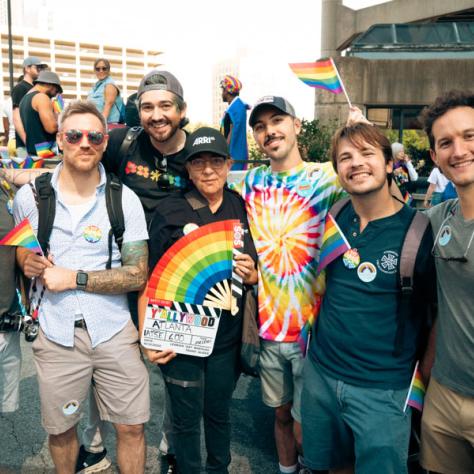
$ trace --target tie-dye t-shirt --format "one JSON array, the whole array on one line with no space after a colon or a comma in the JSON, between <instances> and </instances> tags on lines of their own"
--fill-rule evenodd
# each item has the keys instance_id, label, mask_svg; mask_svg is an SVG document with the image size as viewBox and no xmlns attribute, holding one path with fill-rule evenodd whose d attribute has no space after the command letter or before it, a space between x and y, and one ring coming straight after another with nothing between
<instances>
[{"instance_id":1,"label":"tie-dye t-shirt","mask_svg":"<svg viewBox=\"0 0 474 474\"><path fill-rule=\"evenodd\" d=\"M324 291L324 277L317 278L316 274L326 215L329 209L343 194L336 175L330 163L319 164L320 170L316 169L315 164L305 162L288 171L276 173L268 166L262 166L249 171L242 182L231 187L240 192L246 204L250 227L258 255L258 290L260 335L263 339L284 342L296 342L303 326L311 314L316 315L320 304L320 298Z\"/></svg>"}]
</instances>

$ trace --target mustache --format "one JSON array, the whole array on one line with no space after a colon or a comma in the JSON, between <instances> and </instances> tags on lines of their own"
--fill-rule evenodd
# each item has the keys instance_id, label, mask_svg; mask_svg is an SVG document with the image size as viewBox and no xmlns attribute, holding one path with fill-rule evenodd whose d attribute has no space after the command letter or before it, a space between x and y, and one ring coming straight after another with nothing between
<instances>
[{"instance_id":1,"label":"mustache","mask_svg":"<svg viewBox=\"0 0 474 474\"><path fill-rule=\"evenodd\" d=\"M165 119L162 119L158 120L151 120L151 125L155 126L166 125L170 124L170 121Z\"/></svg>"},{"instance_id":2,"label":"mustache","mask_svg":"<svg viewBox=\"0 0 474 474\"><path fill-rule=\"evenodd\" d=\"M264 143L264 146L268 145L268 143L269 143L273 140L279 137L275 136L277 135L266 136Z\"/></svg>"}]
</instances>

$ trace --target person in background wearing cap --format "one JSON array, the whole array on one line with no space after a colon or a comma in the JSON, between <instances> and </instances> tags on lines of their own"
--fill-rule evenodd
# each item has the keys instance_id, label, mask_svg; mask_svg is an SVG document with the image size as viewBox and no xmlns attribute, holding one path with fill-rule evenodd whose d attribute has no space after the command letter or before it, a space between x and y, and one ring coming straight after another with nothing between
<instances>
[{"instance_id":1,"label":"person in background wearing cap","mask_svg":"<svg viewBox=\"0 0 474 474\"><path fill-rule=\"evenodd\" d=\"M25 131L20 117L19 106L22 99L33 86L33 81L37 79L40 72L48 67L46 63L45 65L38 57L30 56L23 61L23 78L13 89L11 94L12 100L13 116L13 120L16 132L16 148L25 147L26 139Z\"/></svg>"},{"instance_id":2,"label":"person in background wearing cap","mask_svg":"<svg viewBox=\"0 0 474 474\"><path fill-rule=\"evenodd\" d=\"M34 80L34 86L23 98L20 103L20 115L26 135L26 148L29 155L34 156L38 155L46 150L53 153L56 141L56 133L58 130L58 125L51 98L55 97L58 93L62 93L62 89L59 77L55 72L45 70L40 73L37 79Z\"/></svg>"},{"instance_id":3,"label":"person in background wearing cap","mask_svg":"<svg viewBox=\"0 0 474 474\"><path fill-rule=\"evenodd\" d=\"M411 191L410 186L410 182L415 182L418 178L418 174L409 156L405 152L403 143L394 142L391 146L393 158L394 158L394 167L393 176L395 181L399 188L401 193L405 197L407 192Z\"/></svg>"},{"instance_id":4,"label":"person in background wearing cap","mask_svg":"<svg viewBox=\"0 0 474 474\"><path fill-rule=\"evenodd\" d=\"M141 348L151 363L160 365L170 396L173 415L173 432L178 472L188 474L201 474L200 435L200 423L203 416L207 454L206 472L226 473L231 460L230 451L230 425L229 412L232 395L239 372L239 358L242 333L242 307L234 317L229 311L223 310L212 354L205 358L180 354L176 355L172 350L157 351ZM225 139L217 130L204 126L189 135L185 150L186 165L192 185L191 190L175 194L161 201L152 221L150 232L150 243L149 272L153 270L157 262L176 241L192 230L206 224L231 219L238 219L243 223L244 229L249 229L243 199L226 187L226 180L232 164ZM237 263L236 272L242 277L245 284L252 285L257 282L256 252L249 232L244 233L244 253L236 257ZM139 303L140 329L143 325L147 298L144 291L140 294ZM194 205L193 201L199 203L201 207Z\"/></svg>"},{"instance_id":5,"label":"person in background wearing cap","mask_svg":"<svg viewBox=\"0 0 474 474\"><path fill-rule=\"evenodd\" d=\"M248 151L246 125L247 119L247 109L250 107L240 99L239 95L242 88L242 84L240 80L230 75L226 75L220 84L222 89L222 100L229 104L222 119L221 130L229 145L230 154L233 160L238 160L238 162L234 162L232 170L244 170L248 167L245 162L248 158Z\"/></svg>"},{"instance_id":6,"label":"person in background wearing cap","mask_svg":"<svg viewBox=\"0 0 474 474\"><path fill-rule=\"evenodd\" d=\"M306 342L301 336L303 328L309 319L316 316L324 288L324 278L315 278L327 210L344 194L330 163L321 164L304 162L298 148L297 137L301 130L301 123L290 103L282 97L266 96L258 101L251 112L249 120L257 144L262 152L270 158L270 165L261 166L247 172L242 182L235 185L245 201L250 227L258 255L258 284L259 322L261 342L260 369L263 400L266 405L275 408L275 437L281 473L293 473L298 471L298 453L301 449L301 425L300 402L304 356ZM300 469L305 461L300 457Z\"/></svg>"}]
</instances>

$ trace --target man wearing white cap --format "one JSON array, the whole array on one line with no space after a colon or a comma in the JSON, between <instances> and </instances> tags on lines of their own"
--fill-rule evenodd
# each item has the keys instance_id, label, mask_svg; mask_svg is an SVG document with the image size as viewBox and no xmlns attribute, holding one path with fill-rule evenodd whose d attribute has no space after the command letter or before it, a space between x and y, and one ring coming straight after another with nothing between
<instances>
[{"instance_id":1,"label":"man wearing white cap","mask_svg":"<svg viewBox=\"0 0 474 474\"><path fill-rule=\"evenodd\" d=\"M37 79L41 70L48 68L47 64L43 63L40 58L33 56L29 56L23 60L23 79L13 88L11 96L12 97L13 117L13 121L16 132L16 147L25 147L26 137L25 132L21 120L19 110L19 104L23 98L33 86L33 82Z\"/></svg>"}]
</instances>

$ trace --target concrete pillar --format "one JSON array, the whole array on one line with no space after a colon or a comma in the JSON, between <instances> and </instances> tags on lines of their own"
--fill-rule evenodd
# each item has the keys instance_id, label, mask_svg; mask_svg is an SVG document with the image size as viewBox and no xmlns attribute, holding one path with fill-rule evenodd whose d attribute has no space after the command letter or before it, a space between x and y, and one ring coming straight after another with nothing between
<instances>
[{"instance_id":1,"label":"concrete pillar","mask_svg":"<svg viewBox=\"0 0 474 474\"><path fill-rule=\"evenodd\" d=\"M337 24L337 13L340 5L342 7L342 0L322 0L321 37L321 57L333 57L338 55L337 49L337 33L338 29Z\"/></svg>"}]
</instances>

